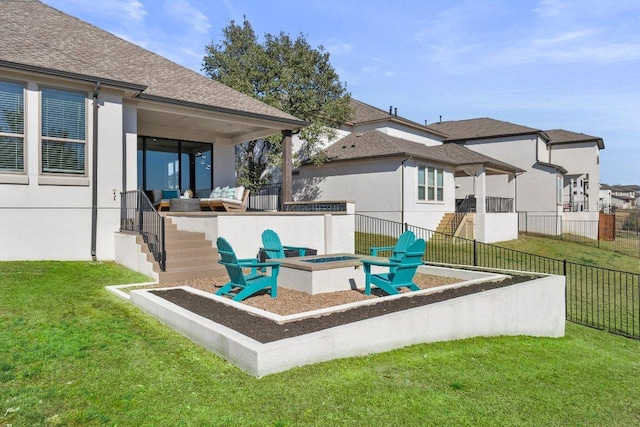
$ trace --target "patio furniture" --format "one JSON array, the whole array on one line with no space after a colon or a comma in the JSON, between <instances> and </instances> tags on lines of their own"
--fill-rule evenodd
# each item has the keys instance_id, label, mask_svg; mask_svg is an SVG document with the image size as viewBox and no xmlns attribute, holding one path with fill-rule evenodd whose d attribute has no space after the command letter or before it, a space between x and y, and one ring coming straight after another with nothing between
<instances>
[{"instance_id":1,"label":"patio furniture","mask_svg":"<svg viewBox=\"0 0 640 427\"><path fill-rule=\"evenodd\" d=\"M159 203L157 209L158 211L162 211L165 209L170 209L170 199L176 199L180 197L180 190L176 189L163 189L161 192L161 196L162 198Z\"/></svg>"},{"instance_id":2,"label":"patio furniture","mask_svg":"<svg viewBox=\"0 0 640 427\"><path fill-rule=\"evenodd\" d=\"M374 285L391 295L400 293L399 289L404 287L414 291L421 289L412 281L416 271L417 267L423 265L422 258L425 252L426 244L423 239L418 239L407 249L404 256L399 259L390 258L388 262L384 262L372 260L361 260L365 271L365 295L370 295L371 289L371 285ZM371 266L389 267L389 273L371 274Z\"/></svg>"},{"instance_id":3,"label":"patio furniture","mask_svg":"<svg viewBox=\"0 0 640 427\"><path fill-rule=\"evenodd\" d=\"M169 202L169 210L173 212L187 212L200 211L200 201L196 198L172 198Z\"/></svg>"},{"instance_id":4,"label":"patio furniture","mask_svg":"<svg viewBox=\"0 0 640 427\"><path fill-rule=\"evenodd\" d=\"M240 194L232 196L230 192L235 189L231 188L227 194L222 194L216 197L210 197L216 193L216 190L213 190L209 198L200 198L200 207L204 210L208 209L212 211L242 212L246 211L250 190L239 187L236 188L241 188Z\"/></svg>"},{"instance_id":5,"label":"patio furniture","mask_svg":"<svg viewBox=\"0 0 640 427\"><path fill-rule=\"evenodd\" d=\"M275 259L284 258L288 256L300 256L311 255L306 252L309 251L314 251L314 255L318 252L305 247L287 246L283 246L277 233L273 230L267 229L261 234L263 246L260 250L260 254L264 254L267 259Z\"/></svg>"},{"instance_id":6,"label":"patio furniture","mask_svg":"<svg viewBox=\"0 0 640 427\"><path fill-rule=\"evenodd\" d=\"M392 255L391 258L395 258L404 254L409 247L415 240L415 235L412 231L408 230L400 235L397 241L395 246L375 247L370 247L370 255L374 256L378 256L378 252L383 251L392 251Z\"/></svg>"},{"instance_id":7,"label":"patio furniture","mask_svg":"<svg viewBox=\"0 0 640 427\"><path fill-rule=\"evenodd\" d=\"M277 280L280 264L279 262L269 262L261 263L254 259L238 259L230 244L224 238L220 237L217 240L218 251L221 258L219 263L225 266L230 279L221 289L216 292L216 295L222 296L226 295L231 296L234 301L240 301L266 288L270 288L270 294L273 299L277 296ZM271 267L271 275L257 273L256 268L266 269L267 267ZM243 268L252 267L252 272L248 274L243 273Z\"/></svg>"}]
</instances>

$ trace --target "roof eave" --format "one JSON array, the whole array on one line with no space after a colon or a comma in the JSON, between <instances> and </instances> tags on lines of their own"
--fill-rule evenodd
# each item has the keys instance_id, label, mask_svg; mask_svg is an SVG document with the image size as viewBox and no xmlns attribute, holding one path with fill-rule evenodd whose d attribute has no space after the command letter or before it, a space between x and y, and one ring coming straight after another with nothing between
<instances>
[{"instance_id":1,"label":"roof eave","mask_svg":"<svg viewBox=\"0 0 640 427\"><path fill-rule=\"evenodd\" d=\"M108 86L136 92L141 92L147 89L147 86L138 83L126 82L98 76L88 75L43 67L27 64L12 62L13 61L0 60L0 68L5 68L13 70L35 74L39 74L88 83L96 83L100 82L103 86Z\"/></svg>"}]
</instances>

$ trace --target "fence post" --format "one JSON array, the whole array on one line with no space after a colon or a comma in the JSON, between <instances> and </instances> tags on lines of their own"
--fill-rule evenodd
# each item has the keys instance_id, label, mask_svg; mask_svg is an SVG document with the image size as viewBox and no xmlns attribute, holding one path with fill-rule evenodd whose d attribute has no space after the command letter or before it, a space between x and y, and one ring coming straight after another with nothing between
<instances>
[{"instance_id":1,"label":"fence post","mask_svg":"<svg viewBox=\"0 0 640 427\"><path fill-rule=\"evenodd\" d=\"M477 242L474 238L473 243L473 258L474 266L477 266Z\"/></svg>"},{"instance_id":2,"label":"fence post","mask_svg":"<svg viewBox=\"0 0 640 427\"><path fill-rule=\"evenodd\" d=\"M403 232L407 231L408 230L408 226L409 226L407 222L405 222L403 226L404 226Z\"/></svg>"}]
</instances>

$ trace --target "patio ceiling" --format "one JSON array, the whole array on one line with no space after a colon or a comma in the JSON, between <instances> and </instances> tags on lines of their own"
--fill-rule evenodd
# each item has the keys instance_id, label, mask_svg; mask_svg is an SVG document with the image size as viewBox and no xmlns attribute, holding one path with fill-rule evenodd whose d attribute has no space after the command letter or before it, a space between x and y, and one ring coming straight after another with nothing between
<instances>
[{"instance_id":1,"label":"patio ceiling","mask_svg":"<svg viewBox=\"0 0 640 427\"><path fill-rule=\"evenodd\" d=\"M161 137L181 137L188 134L191 138L207 142L214 142L230 144L236 144L277 134L286 129L295 129L299 127L291 123L285 123L267 118L246 116L241 114L213 111L155 103L140 102L137 107L138 134ZM200 135L196 139L195 135Z\"/></svg>"}]
</instances>

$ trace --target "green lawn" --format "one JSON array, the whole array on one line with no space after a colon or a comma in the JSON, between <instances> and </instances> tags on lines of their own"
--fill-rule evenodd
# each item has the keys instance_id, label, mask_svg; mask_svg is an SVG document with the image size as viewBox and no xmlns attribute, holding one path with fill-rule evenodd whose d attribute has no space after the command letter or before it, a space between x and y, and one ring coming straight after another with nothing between
<instances>
[{"instance_id":1,"label":"green lawn","mask_svg":"<svg viewBox=\"0 0 640 427\"><path fill-rule=\"evenodd\" d=\"M625 255L588 245L538 236L520 235L519 239L505 242L496 243L495 245L551 258L564 259L571 262L622 271L640 273L640 259L637 257Z\"/></svg>"},{"instance_id":2,"label":"green lawn","mask_svg":"<svg viewBox=\"0 0 640 427\"><path fill-rule=\"evenodd\" d=\"M569 324L566 337L558 339L522 337L479 338L453 342L417 345L386 353L323 363L256 379L170 330L131 305L105 291L104 285L148 280L111 263L31 262L0 262L0 425L22 426L163 425L182 426L223 425L260 426L397 425L542 426L547 425L616 426L640 425L640 342Z\"/></svg>"}]
</instances>

